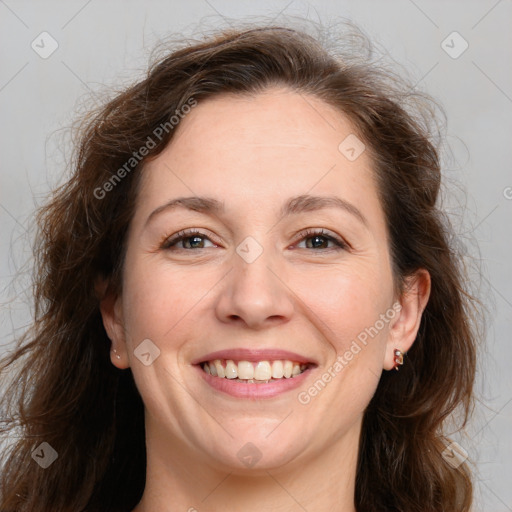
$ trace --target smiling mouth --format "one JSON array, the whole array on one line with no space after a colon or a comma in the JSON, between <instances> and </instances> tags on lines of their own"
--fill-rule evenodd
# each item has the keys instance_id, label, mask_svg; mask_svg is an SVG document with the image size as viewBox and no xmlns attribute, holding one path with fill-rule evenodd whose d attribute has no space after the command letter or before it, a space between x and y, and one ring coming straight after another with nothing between
<instances>
[{"instance_id":1,"label":"smiling mouth","mask_svg":"<svg viewBox=\"0 0 512 512\"><path fill-rule=\"evenodd\" d=\"M228 359L218 359L210 361L205 361L199 364L203 371L211 376L223 379L229 379L235 382L241 382L249 384L263 384L276 381L294 378L316 365L313 363L302 363L290 360L260 361L246 361L244 360L236 361Z\"/></svg>"}]
</instances>

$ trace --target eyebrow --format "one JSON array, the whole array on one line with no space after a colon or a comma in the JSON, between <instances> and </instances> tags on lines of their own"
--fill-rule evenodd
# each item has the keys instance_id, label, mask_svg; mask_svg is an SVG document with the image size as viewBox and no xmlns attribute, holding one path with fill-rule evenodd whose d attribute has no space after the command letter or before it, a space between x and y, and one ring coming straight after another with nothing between
<instances>
[{"instance_id":1,"label":"eyebrow","mask_svg":"<svg viewBox=\"0 0 512 512\"><path fill-rule=\"evenodd\" d=\"M334 208L341 209L351 214L368 228L368 221L358 208L351 203L337 196L315 196L306 194L290 198L282 207L280 213L282 217L307 212L315 211L328 208ZM225 203L214 198L202 196L192 196L190 197L181 197L173 199L155 209L148 217L146 221L146 225L156 216L164 211L170 210L181 207L190 210L212 215L219 216L225 212Z\"/></svg>"}]
</instances>

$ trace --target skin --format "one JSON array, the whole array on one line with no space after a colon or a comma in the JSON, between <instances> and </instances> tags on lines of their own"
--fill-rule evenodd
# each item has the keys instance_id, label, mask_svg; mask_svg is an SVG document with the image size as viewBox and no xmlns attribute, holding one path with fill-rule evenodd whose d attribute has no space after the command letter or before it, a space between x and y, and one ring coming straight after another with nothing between
<instances>
[{"instance_id":1,"label":"skin","mask_svg":"<svg viewBox=\"0 0 512 512\"><path fill-rule=\"evenodd\" d=\"M394 348L407 352L413 342L430 292L430 278L424 269L408 279L408 293L395 296L385 219L378 197L368 150L351 162L338 149L339 143L355 131L346 117L320 100L279 87L254 96L222 96L201 102L181 121L173 140L157 158L146 164L136 210L129 232L121 295L108 294L101 303L104 326L120 359L111 354L112 364L122 369L130 367L145 405L147 456L146 489L136 512L187 510L210 511L355 511L354 495L358 447L363 413L376 389L382 371L394 369ZM319 363L302 387L274 398L257 401L229 397L206 385L189 362L212 351L238 347L287 349L310 357ZM390 310L395 302L402 308L345 366L307 405L299 402L297 394L311 387L365 329L375 325L380 315ZM333 208L280 217L279 210L289 197L303 194L334 195L356 206L366 219L366 225L350 212ZM225 212L218 217L183 209L166 210L146 222L152 211L176 197L210 196L225 202ZM263 247L263 253L251 264L238 255L235 248L249 235ZM135 347L148 338L160 349L159 357L146 367L134 354ZM162 248L162 240L185 228L198 228L207 238L183 240L171 248ZM349 247L340 249L326 239L300 235L305 228L322 228L348 242ZM250 441L262 456L255 466L247 467L236 453Z\"/></svg>"}]
</instances>

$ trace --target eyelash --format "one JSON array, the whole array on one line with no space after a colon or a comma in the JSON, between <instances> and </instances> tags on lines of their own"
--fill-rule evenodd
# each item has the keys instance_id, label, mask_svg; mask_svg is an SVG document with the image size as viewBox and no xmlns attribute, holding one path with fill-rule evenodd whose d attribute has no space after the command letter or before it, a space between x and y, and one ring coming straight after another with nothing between
<instances>
[{"instance_id":1,"label":"eyelash","mask_svg":"<svg viewBox=\"0 0 512 512\"><path fill-rule=\"evenodd\" d=\"M300 238L298 239L299 243L305 239L317 236L325 239L334 243L337 246L333 248L320 249L320 251L341 250L347 250L349 247L347 243L341 239L332 235L328 235L324 229L314 229L310 228L300 233ZM164 237L164 238L161 244L161 249L169 250L180 241L197 236L212 241L206 234L194 229L187 229L181 231L170 237ZM195 249L188 249L182 248L177 250L192 251Z\"/></svg>"}]
</instances>

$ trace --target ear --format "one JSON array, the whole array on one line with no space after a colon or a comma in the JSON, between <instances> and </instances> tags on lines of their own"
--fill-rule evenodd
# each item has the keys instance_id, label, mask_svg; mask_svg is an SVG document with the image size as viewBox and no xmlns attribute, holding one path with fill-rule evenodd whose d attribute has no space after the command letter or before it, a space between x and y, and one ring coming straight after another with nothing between
<instances>
[{"instance_id":1,"label":"ear","mask_svg":"<svg viewBox=\"0 0 512 512\"><path fill-rule=\"evenodd\" d=\"M95 289L98 299L104 327L108 336L112 343L110 354L112 364L120 369L125 369L130 366L127 352L125 334L122 312L122 304L121 295L114 292L111 288L109 280L105 278L98 278L95 283Z\"/></svg>"},{"instance_id":2,"label":"ear","mask_svg":"<svg viewBox=\"0 0 512 512\"><path fill-rule=\"evenodd\" d=\"M420 269L407 278L403 293L399 300L400 304L400 309L397 315L390 324L390 330L386 349L386 353L384 363L384 369L391 370L395 367L394 357L394 350L399 349L402 353L406 353L414 343L420 324L423 312L428 302L431 288L431 281L429 272L424 269Z\"/></svg>"}]
</instances>

